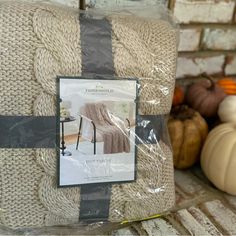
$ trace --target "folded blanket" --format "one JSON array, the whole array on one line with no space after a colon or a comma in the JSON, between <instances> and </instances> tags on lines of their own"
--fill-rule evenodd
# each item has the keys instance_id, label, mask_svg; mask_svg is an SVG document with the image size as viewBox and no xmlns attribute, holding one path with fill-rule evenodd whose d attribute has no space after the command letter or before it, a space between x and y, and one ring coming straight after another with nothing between
<instances>
[{"instance_id":1,"label":"folded blanket","mask_svg":"<svg viewBox=\"0 0 236 236\"><path fill-rule=\"evenodd\" d=\"M78 12L68 8L39 4L22 3L13 1L0 1L0 8L0 103L0 116L56 116L56 86L55 79L57 75L79 76L82 72L82 62L80 29L80 20ZM5 226L15 228L38 227L78 223L80 214L81 191L80 187L62 189L57 188L57 159L56 150L43 148L31 149L2 148L0 156L0 223ZM119 77L135 77L140 78L139 105L139 114L148 115L154 115L167 114L170 110L175 77L177 50L177 34L175 29L167 22L155 19L146 19L128 15L114 15L105 17L112 27L112 47L115 75ZM133 219L142 218L168 210L174 203L174 189L172 155L171 150L165 142L161 141L155 144L139 144L137 151L137 181L130 183L112 185L108 220L115 222Z\"/></svg>"}]
</instances>

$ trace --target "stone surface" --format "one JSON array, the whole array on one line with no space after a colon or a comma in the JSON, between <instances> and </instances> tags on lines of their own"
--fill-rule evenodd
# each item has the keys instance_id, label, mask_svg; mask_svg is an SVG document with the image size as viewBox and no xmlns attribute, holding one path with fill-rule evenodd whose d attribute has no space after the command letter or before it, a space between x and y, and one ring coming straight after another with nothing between
<instances>
[{"instance_id":1,"label":"stone surface","mask_svg":"<svg viewBox=\"0 0 236 236\"><path fill-rule=\"evenodd\" d=\"M226 61L225 72L226 75L236 75L236 55L234 56L228 56Z\"/></svg>"},{"instance_id":2,"label":"stone surface","mask_svg":"<svg viewBox=\"0 0 236 236\"><path fill-rule=\"evenodd\" d=\"M195 51L199 49L199 46L201 34L201 28L191 28L187 29L181 29L180 32L180 36L179 51Z\"/></svg>"},{"instance_id":3,"label":"stone surface","mask_svg":"<svg viewBox=\"0 0 236 236\"><path fill-rule=\"evenodd\" d=\"M208 28L204 30L203 42L203 46L205 49L218 50L235 50L236 48L236 27L228 29L229 28L216 29L212 29Z\"/></svg>"},{"instance_id":4,"label":"stone surface","mask_svg":"<svg viewBox=\"0 0 236 236\"><path fill-rule=\"evenodd\" d=\"M235 1L231 0L180 0L176 0L174 6L174 14L181 23L199 22L212 23L229 22L232 20L234 11Z\"/></svg>"},{"instance_id":5,"label":"stone surface","mask_svg":"<svg viewBox=\"0 0 236 236\"><path fill-rule=\"evenodd\" d=\"M225 61L225 56L223 55L218 55L220 56L204 57L195 57L197 58L189 57L180 57L178 58L177 69L177 73L176 78L180 78L188 76L197 76L203 73L212 74L219 74L223 72L223 68Z\"/></svg>"}]
</instances>

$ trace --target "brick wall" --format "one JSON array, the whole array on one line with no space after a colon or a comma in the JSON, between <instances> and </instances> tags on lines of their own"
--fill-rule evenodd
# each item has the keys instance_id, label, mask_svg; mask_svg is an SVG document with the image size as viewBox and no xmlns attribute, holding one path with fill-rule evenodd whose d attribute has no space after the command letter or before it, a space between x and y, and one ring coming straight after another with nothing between
<instances>
[{"instance_id":1,"label":"brick wall","mask_svg":"<svg viewBox=\"0 0 236 236\"><path fill-rule=\"evenodd\" d=\"M169 7L180 23L181 30L180 37L179 53L177 74L177 78L196 77L204 72L208 74L213 75L218 78L225 76L229 76L236 75L236 14L235 16L236 8L236 0L169 0Z\"/></svg>"}]
</instances>

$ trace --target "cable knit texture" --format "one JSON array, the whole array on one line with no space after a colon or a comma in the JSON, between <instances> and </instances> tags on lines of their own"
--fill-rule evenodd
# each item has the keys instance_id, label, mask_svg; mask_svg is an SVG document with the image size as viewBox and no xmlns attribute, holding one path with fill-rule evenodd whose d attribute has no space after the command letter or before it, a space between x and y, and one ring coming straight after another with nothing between
<instances>
[{"instance_id":1,"label":"cable knit texture","mask_svg":"<svg viewBox=\"0 0 236 236\"><path fill-rule=\"evenodd\" d=\"M10 1L0 1L0 78L1 82L0 99L0 115L51 116L56 114L56 75L77 76L81 75L81 51L79 15L77 11L68 8L39 4L33 4ZM56 151L52 149L2 149L0 157L0 221L5 226L13 228L38 227L73 224L78 223L80 210L80 187L61 189L57 189L56 178L57 160ZM167 114L170 110L175 77L177 50L177 33L168 22L151 19L143 19L133 16L112 15L107 17L112 26L112 48L116 75L120 77L139 77L141 85L140 90L139 113L150 115ZM174 192L172 154L170 148L161 140L157 145L138 145L137 160L137 181L133 183L113 185L110 205L109 220L113 222L142 218L168 210L174 203Z\"/></svg>"}]
</instances>

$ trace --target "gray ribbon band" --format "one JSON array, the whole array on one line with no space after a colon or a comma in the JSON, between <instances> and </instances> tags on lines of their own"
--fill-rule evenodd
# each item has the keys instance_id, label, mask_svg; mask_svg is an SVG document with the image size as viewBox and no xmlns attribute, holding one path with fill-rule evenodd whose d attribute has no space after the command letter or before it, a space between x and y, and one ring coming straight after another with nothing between
<instances>
[{"instance_id":1,"label":"gray ribbon band","mask_svg":"<svg viewBox=\"0 0 236 236\"><path fill-rule=\"evenodd\" d=\"M80 221L84 221L92 223L92 222L101 221L107 221L109 214L110 197L111 193L111 185L109 184L89 184L91 185L86 185L81 187L81 192L80 213Z\"/></svg>"},{"instance_id":2,"label":"gray ribbon band","mask_svg":"<svg viewBox=\"0 0 236 236\"><path fill-rule=\"evenodd\" d=\"M115 71L113 62L112 47L112 37L111 39L112 29L110 23L105 19L100 20L88 18L87 19L85 14L80 16L82 60L82 67L83 75L90 74L101 75L114 75ZM105 221L109 218L109 209L112 185L108 183L100 184L85 185L81 186L80 218L80 221L90 222ZM136 140L136 144L156 144L161 138L162 131L165 123L164 116L145 116L137 115Z\"/></svg>"},{"instance_id":3,"label":"gray ribbon band","mask_svg":"<svg viewBox=\"0 0 236 236\"><path fill-rule=\"evenodd\" d=\"M115 75L114 68L112 50L112 40L111 36L112 28L110 23L105 19L95 19L87 17L86 18L86 14L81 14L80 17L81 44L82 54L82 72L85 76L85 74L110 75Z\"/></svg>"},{"instance_id":4,"label":"gray ribbon band","mask_svg":"<svg viewBox=\"0 0 236 236\"><path fill-rule=\"evenodd\" d=\"M0 147L3 148L56 148L56 117L50 117L20 116L0 116Z\"/></svg>"},{"instance_id":5,"label":"gray ribbon band","mask_svg":"<svg viewBox=\"0 0 236 236\"><path fill-rule=\"evenodd\" d=\"M87 14L81 14L80 17L81 46L82 54L82 76L87 74L104 75L115 75L113 60L112 49L112 40L111 35L112 29L110 23L105 19L93 19L85 16ZM80 210L80 221L87 222L87 223L101 221L107 221L109 216L109 212L111 192L112 185L108 183L103 184L96 184L82 185L80 195L81 193Z\"/></svg>"}]
</instances>

